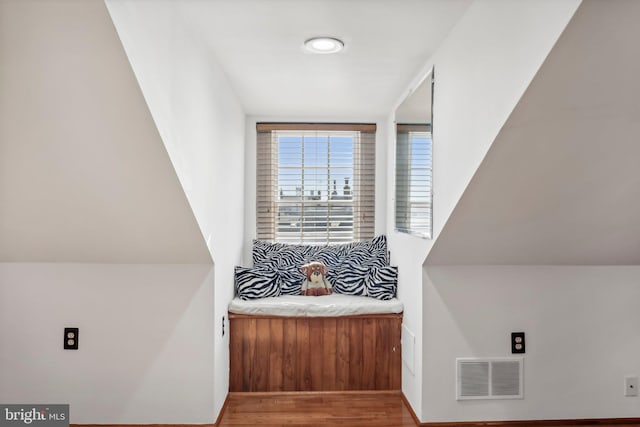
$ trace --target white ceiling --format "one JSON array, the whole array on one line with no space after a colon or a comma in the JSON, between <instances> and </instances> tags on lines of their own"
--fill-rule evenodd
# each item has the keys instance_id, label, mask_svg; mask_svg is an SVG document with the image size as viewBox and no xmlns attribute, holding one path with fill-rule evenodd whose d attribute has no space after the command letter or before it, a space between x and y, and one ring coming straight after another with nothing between
<instances>
[{"instance_id":1,"label":"white ceiling","mask_svg":"<svg viewBox=\"0 0 640 427\"><path fill-rule=\"evenodd\" d=\"M209 1L184 0L173 3L177 13L184 18L186 27L211 47L212 53L224 69L245 110L248 115L285 117L370 117L387 115L402 96L408 85L466 10L472 0L215 0ZM302 50L303 40L320 35L334 36L345 41L345 51L332 55L311 55Z\"/></svg>"}]
</instances>

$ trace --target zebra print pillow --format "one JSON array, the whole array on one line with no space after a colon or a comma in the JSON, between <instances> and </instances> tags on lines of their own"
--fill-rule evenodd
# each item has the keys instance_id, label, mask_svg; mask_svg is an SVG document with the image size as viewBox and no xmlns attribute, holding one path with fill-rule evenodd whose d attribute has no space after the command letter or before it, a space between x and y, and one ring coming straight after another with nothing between
<instances>
[{"instance_id":1,"label":"zebra print pillow","mask_svg":"<svg viewBox=\"0 0 640 427\"><path fill-rule=\"evenodd\" d=\"M386 236L382 235L369 240L350 243L339 249L343 255L342 266L367 266L372 267L377 266L381 267L390 265L390 257L387 248L387 243Z\"/></svg>"},{"instance_id":2,"label":"zebra print pillow","mask_svg":"<svg viewBox=\"0 0 640 427\"><path fill-rule=\"evenodd\" d=\"M281 243L276 243L254 240L252 255L254 267L262 267L272 269L286 269L290 267L297 266L304 264L308 253L312 251L314 247L302 245L293 245Z\"/></svg>"},{"instance_id":3,"label":"zebra print pillow","mask_svg":"<svg viewBox=\"0 0 640 427\"><path fill-rule=\"evenodd\" d=\"M284 244L278 243L274 243L265 241L257 240L253 240L252 252L252 256L253 264L256 265L262 264L272 253L276 252L284 246Z\"/></svg>"},{"instance_id":4,"label":"zebra print pillow","mask_svg":"<svg viewBox=\"0 0 640 427\"><path fill-rule=\"evenodd\" d=\"M367 295L380 300L388 300L393 298L396 296L397 288L397 267L393 266L387 266L383 267L375 267L371 268L365 280Z\"/></svg>"},{"instance_id":5,"label":"zebra print pillow","mask_svg":"<svg viewBox=\"0 0 640 427\"><path fill-rule=\"evenodd\" d=\"M280 295L280 290L278 274L274 271L260 268L235 267L235 286L238 297L243 300L249 300L270 297L275 297Z\"/></svg>"},{"instance_id":6,"label":"zebra print pillow","mask_svg":"<svg viewBox=\"0 0 640 427\"><path fill-rule=\"evenodd\" d=\"M369 267L365 266L343 266L345 267L340 267L336 270L328 270L327 278L333 286L334 292L338 294L362 296L367 296L367 290L365 281L369 272Z\"/></svg>"},{"instance_id":7,"label":"zebra print pillow","mask_svg":"<svg viewBox=\"0 0 640 427\"><path fill-rule=\"evenodd\" d=\"M280 291L280 295L300 295L302 290L302 283L305 278L299 267L291 267L293 268L282 269L277 271L279 279Z\"/></svg>"},{"instance_id":8,"label":"zebra print pillow","mask_svg":"<svg viewBox=\"0 0 640 427\"><path fill-rule=\"evenodd\" d=\"M253 240L252 257L254 266L272 269L287 269L291 267L297 267L305 263L313 261L319 261L330 267L337 267L344 263L351 266L356 265L384 266L389 264L389 254L387 250L387 243L386 236L381 235L368 240L336 245L297 245L281 243L275 243L257 240Z\"/></svg>"},{"instance_id":9,"label":"zebra print pillow","mask_svg":"<svg viewBox=\"0 0 640 427\"><path fill-rule=\"evenodd\" d=\"M387 249L371 249L360 247L351 250L347 256L344 259L342 266L356 266L379 267L389 266L389 257Z\"/></svg>"},{"instance_id":10,"label":"zebra print pillow","mask_svg":"<svg viewBox=\"0 0 640 427\"><path fill-rule=\"evenodd\" d=\"M316 247L316 250L309 251L305 257L305 263L314 262L314 261L321 262L326 265L329 269L336 268L341 264L342 260L338 253L333 246L328 246L324 247Z\"/></svg>"}]
</instances>

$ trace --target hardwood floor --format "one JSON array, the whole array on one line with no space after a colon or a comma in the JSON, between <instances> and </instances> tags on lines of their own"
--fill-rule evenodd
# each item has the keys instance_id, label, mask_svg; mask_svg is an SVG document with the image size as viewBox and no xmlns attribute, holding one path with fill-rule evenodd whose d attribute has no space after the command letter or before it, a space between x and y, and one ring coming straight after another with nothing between
<instances>
[{"instance_id":1,"label":"hardwood floor","mask_svg":"<svg viewBox=\"0 0 640 427\"><path fill-rule=\"evenodd\" d=\"M230 393L228 402L220 421L219 427L238 426L259 426L263 427L284 426L314 426L323 427L334 426L373 427L377 426L394 427L415 427L416 425L409 411L402 401L399 392L343 392L339 393L307 392L296 392L294 393Z\"/></svg>"},{"instance_id":2,"label":"hardwood floor","mask_svg":"<svg viewBox=\"0 0 640 427\"><path fill-rule=\"evenodd\" d=\"M417 425L398 391L379 391L347 392L254 392L248 393L244 392L230 393L219 421L218 427L241 426L259 426L264 427L287 426L309 426L326 427L333 426L374 427L378 426L393 427L416 427ZM553 426L574 427L640 427L640 418L630 419L555 420L524 421L461 422L427 423L421 425L432 427L549 427Z\"/></svg>"}]
</instances>

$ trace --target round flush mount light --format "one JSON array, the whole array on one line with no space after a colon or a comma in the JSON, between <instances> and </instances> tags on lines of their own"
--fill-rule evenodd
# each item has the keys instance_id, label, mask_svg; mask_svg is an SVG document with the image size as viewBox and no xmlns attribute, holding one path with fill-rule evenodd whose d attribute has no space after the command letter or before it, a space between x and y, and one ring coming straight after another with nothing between
<instances>
[{"instance_id":1,"label":"round flush mount light","mask_svg":"<svg viewBox=\"0 0 640 427\"><path fill-rule=\"evenodd\" d=\"M315 37L309 39L304 42L304 47L306 51L311 53L318 54L330 54L340 52L344 47L344 43L340 40L336 38L328 37Z\"/></svg>"}]
</instances>

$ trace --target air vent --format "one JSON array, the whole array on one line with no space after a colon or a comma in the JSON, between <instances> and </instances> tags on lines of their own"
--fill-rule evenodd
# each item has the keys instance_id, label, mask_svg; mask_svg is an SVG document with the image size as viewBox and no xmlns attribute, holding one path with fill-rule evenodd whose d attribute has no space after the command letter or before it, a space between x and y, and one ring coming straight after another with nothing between
<instances>
[{"instance_id":1,"label":"air vent","mask_svg":"<svg viewBox=\"0 0 640 427\"><path fill-rule=\"evenodd\" d=\"M457 400L500 399L523 399L523 358L457 358L456 362L457 370L457 379L456 396Z\"/></svg>"}]
</instances>

